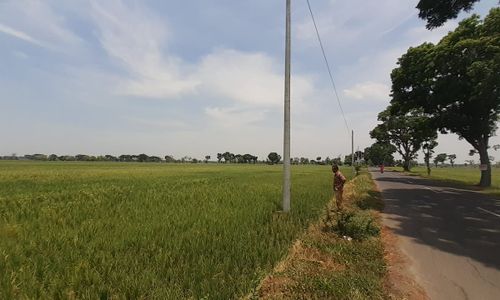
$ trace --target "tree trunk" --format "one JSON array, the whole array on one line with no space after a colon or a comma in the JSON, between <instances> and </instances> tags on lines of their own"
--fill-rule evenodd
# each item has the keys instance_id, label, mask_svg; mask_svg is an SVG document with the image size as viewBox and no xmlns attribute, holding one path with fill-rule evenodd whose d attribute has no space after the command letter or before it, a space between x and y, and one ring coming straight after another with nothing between
<instances>
[{"instance_id":1,"label":"tree trunk","mask_svg":"<svg viewBox=\"0 0 500 300\"><path fill-rule=\"evenodd\" d=\"M410 170L410 160L406 159L404 159L403 166L404 171L405 171L409 172Z\"/></svg>"},{"instance_id":2,"label":"tree trunk","mask_svg":"<svg viewBox=\"0 0 500 300\"><path fill-rule=\"evenodd\" d=\"M491 164L489 159L487 142L482 142L484 143L480 143L478 151L480 156L481 165L486 165L488 169L484 170L481 170L481 177L479 185L482 187L490 187L491 185Z\"/></svg>"}]
</instances>

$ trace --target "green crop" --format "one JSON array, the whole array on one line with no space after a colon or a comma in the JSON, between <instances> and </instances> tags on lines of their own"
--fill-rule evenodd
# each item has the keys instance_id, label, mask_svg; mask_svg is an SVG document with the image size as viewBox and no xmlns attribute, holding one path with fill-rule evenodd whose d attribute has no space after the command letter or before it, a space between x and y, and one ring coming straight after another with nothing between
<instances>
[{"instance_id":1,"label":"green crop","mask_svg":"<svg viewBox=\"0 0 500 300\"><path fill-rule=\"evenodd\" d=\"M155 298L159 299L198 298L223 299L235 298L246 294L254 288L262 277L283 257L294 240L312 220L316 220L331 197L331 170L323 166L293 166L292 212L288 215L277 213L281 205L281 166L255 165L171 164L10 162L0 162L0 299L21 298Z\"/></svg>"}]
</instances>

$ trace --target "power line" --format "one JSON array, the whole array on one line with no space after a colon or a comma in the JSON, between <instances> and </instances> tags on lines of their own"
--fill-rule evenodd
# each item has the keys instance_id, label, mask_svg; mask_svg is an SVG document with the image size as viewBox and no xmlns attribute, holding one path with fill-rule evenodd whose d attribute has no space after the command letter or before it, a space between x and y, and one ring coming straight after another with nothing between
<instances>
[{"instance_id":1,"label":"power line","mask_svg":"<svg viewBox=\"0 0 500 300\"><path fill-rule=\"evenodd\" d=\"M317 36L320 46L326 65L333 88L334 92L336 98L341 112L348 132L350 132L350 131L347 120L345 116L337 90L335 83L330 66L329 62L326 55L325 51L320 34L318 28L309 0L307 0L307 2L310 13L316 32Z\"/></svg>"}]
</instances>

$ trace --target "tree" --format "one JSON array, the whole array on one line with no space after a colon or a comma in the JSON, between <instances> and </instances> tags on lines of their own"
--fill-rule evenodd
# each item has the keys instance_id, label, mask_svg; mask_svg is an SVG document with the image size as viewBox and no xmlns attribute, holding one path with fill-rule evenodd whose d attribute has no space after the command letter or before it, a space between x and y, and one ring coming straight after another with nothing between
<instances>
[{"instance_id":1,"label":"tree","mask_svg":"<svg viewBox=\"0 0 500 300\"><path fill-rule=\"evenodd\" d=\"M301 157L300 159L300 163L303 164L309 164L309 159L304 157Z\"/></svg>"},{"instance_id":2,"label":"tree","mask_svg":"<svg viewBox=\"0 0 500 300\"><path fill-rule=\"evenodd\" d=\"M348 154L350 155L346 155L344 158L344 160L343 164L345 165L352 166L352 154Z\"/></svg>"},{"instance_id":3,"label":"tree","mask_svg":"<svg viewBox=\"0 0 500 300\"><path fill-rule=\"evenodd\" d=\"M419 17L427 21L426 27L429 29L439 27L444 24L447 20L456 18L462 10L466 11L470 11L475 3L480 0L420 0L417 6L419 10Z\"/></svg>"},{"instance_id":4,"label":"tree","mask_svg":"<svg viewBox=\"0 0 500 300\"><path fill-rule=\"evenodd\" d=\"M281 158L282 157L275 152L271 152L270 154L269 152L268 159L271 163L272 164L278 164L280 162Z\"/></svg>"},{"instance_id":5,"label":"tree","mask_svg":"<svg viewBox=\"0 0 500 300\"><path fill-rule=\"evenodd\" d=\"M49 154L48 160L51 161L56 161L58 158L56 154L51 154L50 156Z\"/></svg>"},{"instance_id":6,"label":"tree","mask_svg":"<svg viewBox=\"0 0 500 300\"><path fill-rule=\"evenodd\" d=\"M396 147L396 151L400 154L403 160L403 167L405 171L409 171L411 166L411 161L417 157L417 153L420 149L425 141L435 138L437 135L436 129L432 127L429 120L425 114L420 110L415 109L407 112L403 112L395 105L390 105L388 108L379 114L378 119L382 123L376 126L370 133L371 137L376 139L379 143L391 143Z\"/></svg>"},{"instance_id":7,"label":"tree","mask_svg":"<svg viewBox=\"0 0 500 300\"><path fill-rule=\"evenodd\" d=\"M222 154L222 158L223 158L225 163L230 162L232 162L233 157L234 159L234 154L233 154L229 152L226 152Z\"/></svg>"},{"instance_id":8,"label":"tree","mask_svg":"<svg viewBox=\"0 0 500 300\"><path fill-rule=\"evenodd\" d=\"M208 163L209 159L210 161L211 156L210 155L206 155L205 158L205 163Z\"/></svg>"},{"instance_id":9,"label":"tree","mask_svg":"<svg viewBox=\"0 0 500 300\"><path fill-rule=\"evenodd\" d=\"M486 165L486 170L481 171L480 186L491 186L491 166L488 153L490 137L494 135L497 128L496 124L499 119L500 107L500 80L498 80L500 72L500 40L497 35L500 27L500 8L493 8L483 22L475 15L462 21L455 31L451 32L436 45L427 43L415 48L411 48L399 59L398 66L391 74L393 98L390 105L397 105L405 111L417 108L423 108L424 112L432 119L435 126L442 133L454 133L471 144L480 156L481 164Z\"/></svg>"},{"instance_id":10,"label":"tree","mask_svg":"<svg viewBox=\"0 0 500 300\"><path fill-rule=\"evenodd\" d=\"M456 154L452 154L448 155L448 158L452 167L454 167L454 163L456 159Z\"/></svg>"},{"instance_id":11,"label":"tree","mask_svg":"<svg viewBox=\"0 0 500 300\"><path fill-rule=\"evenodd\" d=\"M243 163L245 162L243 156L239 154L236 154L234 157L234 161L237 163Z\"/></svg>"},{"instance_id":12,"label":"tree","mask_svg":"<svg viewBox=\"0 0 500 300\"><path fill-rule=\"evenodd\" d=\"M431 174L430 161L434 152L434 149L438 144L435 138L431 138L423 142L422 148L424 153L424 161L426 165L427 170L427 174L430 175Z\"/></svg>"},{"instance_id":13,"label":"tree","mask_svg":"<svg viewBox=\"0 0 500 300\"><path fill-rule=\"evenodd\" d=\"M474 160L467 160L465 161L466 163L467 164L471 166L474 166L475 162Z\"/></svg>"},{"instance_id":14,"label":"tree","mask_svg":"<svg viewBox=\"0 0 500 300\"><path fill-rule=\"evenodd\" d=\"M118 161L118 158L112 155L106 155L104 156L105 160L110 161Z\"/></svg>"},{"instance_id":15,"label":"tree","mask_svg":"<svg viewBox=\"0 0 500 300\"><path fill-rule=\"evenodd\" d=\"M148 156L147 162L154 162L158 163L161 162L161 158L157 156L150 156L149 158Z\"/></svg>"},{"instance_id":16,"label":"tree","mask_svg":"<svg viewBox=\"0 0 500 300\"><path fill-rule=\"evenodd\" d=\"M75 156L75 159L78 161L88 161L90 160L88 155L80 154L79 154Z\"/></svg>"},{"instance_id":17,"label":"tree","mask_svg":"<svg viewBox=\"0 0 500 300\"><path fill-rule=\"evenodd\" d=\"M376 166L384 164L385 165L394 165L394 159L393 155L396 151L396 147L389 143L383 143L377 142L370 146L371 147L366 148L364 152L365 160L369 163Z\"/></svg>"},{"instance_id":18,"label":"tree","mask_svg":"<svg viewBox=\"0 0 500 300\"><path fill-rule=\"evenodd\" d=\"M143 153L144 154L141 154L137 155L137 161L140 162L147 162L149 160L149 156Z\"/></svg>"},{"instance_id":19,"label":"tree","mask_svg":"<svg viewBox=\"0 0 500 300\"><path fill-rule=\"evenodd\" d=\"M446 160L448 156L446 153L441 153L437 155L434 159L434 163L437 168L438 164L439 163L443 164Z\"/></svg>"},{"instance_id":20,"label":"tree","mask_svg":"<svg viewBox=\"0 0 500 300\"><path fill-rule=\"evenodd\" d=\"M119 161L124 162L128 162L132 161L132 159L131 155L121 155L118 157Z\"/></svg>"},{"instance_id":21,"label":"tree","mask_svg":"<svg viewBox=\"0 0 500 300\"><path fill-rule=\"evenodd\" d=\"M320 163L322 158L323 157L318 156L316 159L317 162Z\"/></svg>"},{"instance_id":22,"label":"tree","mask_svg":"<svg viewBox=\"0 0 500 300\"><path fill-rule=\"evenodd\" d=\"M250 163L254 162L254 156L250 154L244 154L243 157L244 163Z\"/></svg>"},{"instance_id":23,"label":"tree","mask_svg":"<svg viewBox=\"0 0 500 300\"><path fill-rule=\"evenodd\" d=\"M181 163L192 162L192 158L189 156L185 156L180 159L180 161L183 162Z\"/></svg>"},{"instance_id":24,"label":"tree","mask_svg":"<svg viewBox=\"0 0 500 300\"><path fill-rule=\"evenodd\" d=\"M336 164L337 166L341 166L343 165L342 160L340 156L336 157L338 158L333 158L332 160L332 164Z\"/></svg>"},{"instance_id":25,"label":"tree","mask_svg":"<svg viewBox=\"0 0 500 300\"><path fill-rule=\"evenodd\" d=\"M171 163L175 162L175 160L173 156L171 155L167 155L163 158L165 158L165 162L167 163Z\"/></svg>"},{"instance_id":26,"label":"tree","mask_svg":"<svg viewBox=\"0 0 500 300\"><path fill-rule=\"evenodd\" d=\"M218 163L220 163L223 157L223 154L221 153L217 153L217 157Z\"/></svg>"}]
</instances>

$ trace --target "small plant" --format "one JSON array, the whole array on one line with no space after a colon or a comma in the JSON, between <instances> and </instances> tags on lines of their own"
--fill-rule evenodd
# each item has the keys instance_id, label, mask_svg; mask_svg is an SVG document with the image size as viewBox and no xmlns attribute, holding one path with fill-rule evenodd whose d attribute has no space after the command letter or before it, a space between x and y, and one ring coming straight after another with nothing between
<instances>
[{"instance_id":1,"label":"small plant","mask_svg":"<svg viewBox=\"0 0 500 300\"><path fill-rule=\"evenodd\" d=\"M374 218L369 212L359 211L348 211L340 213L337 221L337 225L334 229L339 235L344 236L348 236L358 240L362 240L367 238L371 236L375 236L380 233L380 229L375 222Z\"/></svg>"},{"instance_id":2,"label":"small plant","mask_svg":"<svg viewBox=\"0 0 500 300\"><path fill-rule=\"evenodd\" d=\"M361 170L361 165L356 165L355 167L356 175L360 175L359 174Z\"/></svg>"}]
</instances>

